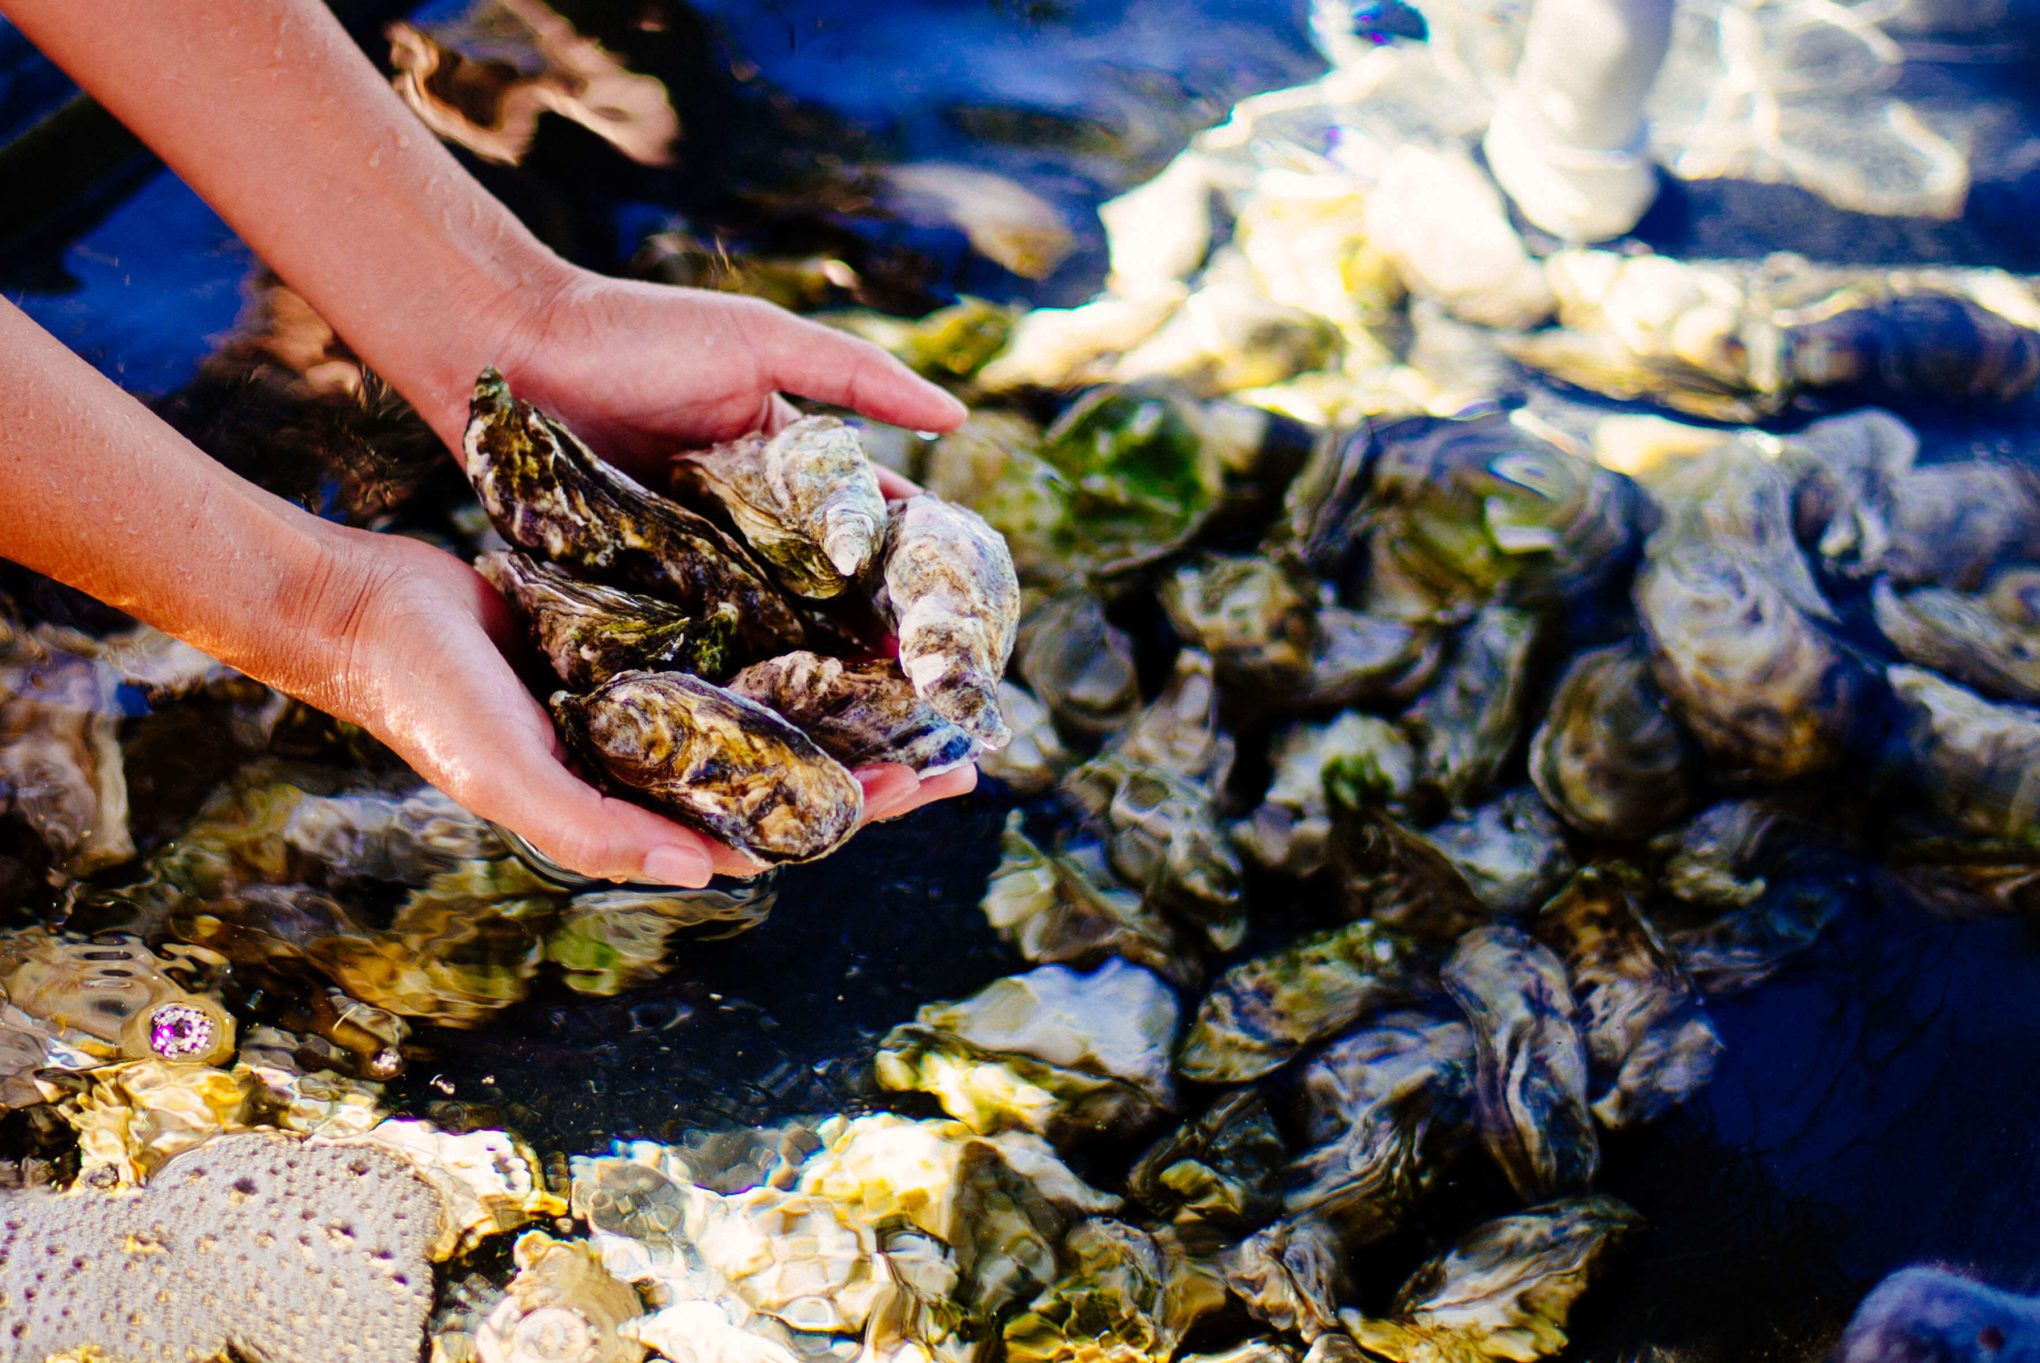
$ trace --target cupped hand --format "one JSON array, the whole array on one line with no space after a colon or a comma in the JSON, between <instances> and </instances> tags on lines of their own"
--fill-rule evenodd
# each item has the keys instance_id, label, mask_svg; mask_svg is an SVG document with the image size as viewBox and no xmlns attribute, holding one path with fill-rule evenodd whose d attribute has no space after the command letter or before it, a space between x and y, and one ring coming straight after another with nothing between
<instances>
[{"instance_id":1,"label":"cupped hand","mask_svg":"<svg viewBox=\"0 0 2040 1363\"><path fill-rule=\"evenodd\" d=\"M558 863L588 876L682 886L702 886L712 873L747 876L764 868L750 857L643 807L602 794L570 770L550 719L508 660L526 653L520 629L500 596L474 570L436 548L391 536L364 536L354 551L355 585L342 685L328 707L375 733L427 779L473 813L512 829ZM964 768L923 782L907 767L888 764L860 769L867 821L893 818L931 800L963 793L975 786L975 768Z\"/></svg>"}]
</instances>

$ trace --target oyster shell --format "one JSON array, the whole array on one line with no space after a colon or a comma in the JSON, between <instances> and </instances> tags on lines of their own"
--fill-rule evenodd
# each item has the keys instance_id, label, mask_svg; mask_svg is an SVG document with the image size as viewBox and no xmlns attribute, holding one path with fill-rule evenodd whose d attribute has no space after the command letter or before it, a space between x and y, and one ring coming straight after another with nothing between
<instances>
[{"instance_id":1,"label":"oyster shell","mask_svg":"<svg viewBox=\"0 0 2040 1363\"><path fill-rule=\"evenodd\" d=\"M1929 800L1943 814L1971 832L1985 837L2033 841L2040 838L2040 710L1988 701L1925 670L1903 665L1888 669L1887 676L1907 716L1905 735L1910 758Z\"/></svg>"},{"instance_id":2,"label":"oyster shell","mask_svg":"<svg viewBox=\"0 0 2040 1363\"><path fill-rule=\"evenodd\" d=\"M1793 382L1806 387L1852 389L1913 399L1928 398L1963 404L2012 402L2029 395L2040 381L2040 334L1969 297L1931 290L1883 295L1873 286L1857 286L1819 304L1780 317L1779 324Z\"/></svg>"},{"instance_id":3,"label":"oyster shell","mask_svg":"<svg viewBox=\"0 0 2040 1363\"><path fill-rule=\"evenodd\" d=\"M1004 1355L1012 1363L1052 1363L1056 1360L1084 1359L1099 1363L1160 1363L1173 1355L1179 1334L1167 1317L1166 1298L1169 1272L1160 1247L1149 1233L1117 1221L1095 1217L1072 1226L1061 1244L1062 1275L1023 1313L1006 1323L1003 1333Z\"/></svg>"},{"instance_id":4,"label":"oyster shell","mask_svg":"<svg viewBox=\"0 0 2040 1363\"><path fill-rule=\"evenodd\" d=\"M1125 890L1087 868L1082 859L1065 853L1051 854L1026 837L1023 812L1010 812L1001 837L1001 860L989 878L981 906L991 927L1028 962L1092 966L1114 956L1147 968L1178 985L1193 985L1202 973L1199 953L1170 923L1145 906L1141 896Z\"/></svg>"},{"instance_id":5,"label":"oyster shell","mask_svg":"<svg viewBox=\"0 0 2040 1363\"><path fill-rule=\"evenodd\" d=\"M1191 648L1179 652L1169 680L1159 697L1138 713L1113 745L1115 751L1137 762L1166 771L1210 789L1223 790L1235 756L1235 738L1221 725L1218 692L1211 658Z\"/></svg>"},{"instance_id":6,"label":"oyster shell","mask_svg":"<svg viewBox=\"0 0 2040 1363\"><path fill-rule=\"evenodd\" d=\"M1191 1218L1229 1229L1252 1228L1270 1221L1281 1212L1280 1177L1288 1152L1262 1097L1251 1089L1229 1093L1199 1118L1158 1141L1138 1159L1128 1176L1129 1193L1157 1215L1172 1219Z\"/></svg>"},{"instance_id":7,"label":"oyster shell","mask_svg":"<svg viewBox=\"0 0 2040 1363\"><path fill-rule=\"evenodd\" d=\"M1555 812L1574 828L1591 836L1623 839L1644 837L1683 816L1695 803L1700 778L1688 743L1649 676L1647 660L1635 646L1625 643L1579 654L1561 678L1547 714L1532 739L1528 770L1533 784Z\"/></svg>"},{"instance_id":8,"label":"oyster shell","mask_svg":"<svg viewBox=\"0 0 2040 1363\"><path fill-rule=\"evenodd\" d=\"M2040 1339L2040 1301L1991 1287L1940 1268L1917 1265L1892 1274L1863 1300L1845 1331L1834 1355L1838 1363L1870 1363L1899 1358L1945 1359L1950 1363L1981 1363L1994 1358L2015 1359L2031 1353Z\"/></svg>"},{"instance_id":9,"label":"oyster shell","mask_svg":"<svg viewBox=\"0 0 2040 1363\"><path fill-rule=\"evenodd\" d=\"M1590 1185L1600 1165L1599 1144L1587 1099L1589 1079L1586 1049L1574 1021L1577 1012L1560 958L1518 928L1497 925L1477 929L1464 936L1442 969L1441 981L1472 1027L1477 1053L1476 1104L1484 1143L1522 1197L1533 1200Z\"/></svg>"},{"instance_id":10,"label":"oyster shell","mask_svg":"<svg viewBox=\"0 0 2040 1363\"><path fill-rule=\"evenodd\" d=\"M1255 1317L1279 1331L1296 1333L1309 1343L1339 1328L1337 1299L1345 1290L1345 1247L1331 1226L1309 1215L1277 1221L1228 1250L1222 1259L1227 1285Z\"/></svg>"},{"instance_id":11,"label":"oyster shell","mask_svg":"<svg viewBox=\"0 0 2040 1363\"><path fill-rule=\"evenodd\" d=\"M1343 769L1335 769L1328 781L1333 806L1331 856L1344 911L1354 919L1366 918L1424 939L1448 943L1466 931L1489 920L1490 913L1453 860L1426 835L1408 827L1372 803L1353 804L1346 797Z\"/></svg>"},{"instance_id":12,"label":"oyster shell","mask_svg":"<svg viewBox=\"0 0 2040 1363\"><path fill-rule=\"evenodd\" d=\"M1543 618L1535 613L1491 602L1462 630L1437 678L1405 715L1403 723L1419 753L1418 782L1455 808L1463 807L1489 793L1522 740L1531 688L1533 660L1545 631Z\"/></svg>"},{"instance_id":13,"label":"oyster shell","mask_svg":"<svg viewBox=\"0 0 2040 1363\"><path fill-rule=\"evenodd\" d=\"M626 672L584 696L556 693L551 702L555 719L573 744L620 784L648 796L715 837L771 862L809 860L829 853L853 833L863 813L862 788L850 773L797 729L763 706L703 681L677 673Z\"/></svg>"},{"instance_id":14,"label":"oyster shell","mask_svg":"<svg viewBox=\"0 0 2040 1363\"><path fill-rule=\"evenodd\" d=\"M1872 605L1877 626L1907 661L1930 669L1992 697L2029 704L2040 703L2040 569L2011 569L1997 576L1985 592L1972 596L1943 587L1925 586L1900 594L1884 579L1872 584Z\"/></svg>"},{"instance_id":15,"label":"oyster shell","mask_svg":"<svg viewBox=\"0 0 2040 1363\"><path fill-rule=\"evenodd\" d=\"M721 508L754 554L765 561L785 588L809 600L834 598L869 571L883 548L887 512L874 472L853 429L835 417L810 415L794 420L771 436L753 435L674 459L671 470L676 491Z\"/></svg>"},{"instance_id":16,"label":"oyster shell","mask_svg":"<svg viewBox=\"0 0 2040 1363\"><path fill-rule=\"evenodd\" d=\"M492 367L477 379L463 443L468 475L498 532L514 546L597 573L611 573L665 596L697 618L726 602L738 609L738 643L747 651L766 654L800 642L803 632L800 618L743 551L705 519L657 495L598 459L570 431L526 402L514 399L504 378Z\"/></svg>"},{"instance_id":17,"label":"oyster shell","mask_svg":"<svg viewBox=\"0 0 2040 1363\"><path fill-rule=\"evenodd\" d=\"M1058 729L1076 740L1097 740L1121 730L1139 708L1140 694L1130 638L1106 620L1101 603L1088 591L1072 591L1053 598L1029 612L1021 628L1016 670L1050 712Z\"/></svg>"},{"instance_id":18,"label":"oyster shell","mask_svg":"<svg viewBox=\"0 0 2040 1363\"><path fill-rule=\"evenodd\" d=\"M1376 1009L1410 999L1424 988L1428 964L1415 940L1371 922L1363 921L1302 937L1276 952L1244 961L1221 976L1201 1002L1193 1025L1176 1054L1176 1068L1185 1078L1208 1083L1242 1083L1282 1067L1312 1043L1333 1036Z\"/></svg>"},{"instance_id":19,"label":"oyster shell","mask_svg":"<svg viewBox=\"0 0 2040 1363\"><path fill-rule=\"evenodd\" d=\"M927 451L924 481L929 493L973 510L1007 540L1019 577L1030 584L1060 586L1074 577L1080 566L1071 520L1070 489L1060 473L1040 455L1042 432L1035 423L1015 411L975 411L960 428L941 437Z\"/></svg>"},{"instance_id":20,"label":"oyster shell","mask_svg":"<svg viewBox=\"0 0 2040 1363\"><path fill-rule=\"evenodd\" d=\"M1243 938L1246 926L1241 883L1244 868L1215 816L1208 791L1160 768L1109 753L1072 770L1062 782L1061 791L1097 826L1114 869L1148 901L1170 909L1196 925L1216 951L1232 950Z\"/></svg>"},{"instance_id":21,"label":"oyster shell","mask_svg":"<svg viewBox=\"0 0 2040 1363\"><path fill-rule=\"evenodd\" d=\"M35 927L0 939L0 998L58 1029L82 1032L114 1046L128 1060L158 1059L181 1065L217 1065L234 1053L236 1022L215 997L189 992L166 973L167 962L130 934L111 934L90 938Z\"/></svg>"},{"instance_id":22,"label":"oyster shell","mask_svg":"<svg viewBox=\"0 0 2040 1363\"><path fill-rule=\"evenodd\" d=\"M1838 762L1854 721L1861 678L1839 648L1770 581L1727 549L1702 537L1688 537L1664 548L1654 542L1650 560L1636 582L1636 603L1650 644L1652 675L1701 745L1726 768L1730 778L1782 781L1830 768Z\"/></svg>"},{"instance_id":23,"label":"oyster shell","mask_svg":"<svg viewBox=\"0 0 2040 1363\"><path fill-rule=\"evenodd\" d=\"M1636 1211L1610 1196L1593 1196L1556 1202L1484 1223L1462 1237L1452 1249L1421 1267L1399 1290L1385 1319L1369 1319L1349 1310L1341 1315L1356 1340L1371 1353L1398 1363L1474 1363L1488 1359L1523 1363L1559 1352L1568 1342L1564 1326L1574 1302L1586 1290L1605 1255L1644 1226Z\"/></svg>"},{"instance_id":24,"label":"oyster shell","mask_svg":"<svg viewBox=\"0 0 2040 1363\"><path fill-rule=\"evenodd\" d=\"M1629 888L1617 874L1590 867L1581 871L1540 913L1536 930L1565 960L1579 1003L1580 1023L1594 1080L1602 1092L1592 1102L1593 1113L1606 1127L1617 1130L1658 1119L1710 1082L1723 1045L1701 1006L1697 989L1635 907Z\"/></svg>"},{"instance_id":25,"label":"oyster shell","mask_svg":"<svg viewBox=\"0 0 2040 1363\"><path fill-rule=\"evenodd\" d=\"M1517 787L1472 810L1434 825L1423 835L1455 867L1475 896L1494 914L1516 917L1530 912L1552 894L1574 868L1562 826L1532 787Z\"/></svg>"},{"instance_id":26,"label":"oyster shell","mask_svg":"<svg viewBox=\"0 0 2040 1363\"><path fill-rule=\"evenodd\" d=\"M736 607L724 603L699 620L667 602L574 578L558 568L512 551L486 554L474 565L491 585L513 602L528 623L535 643L560 678L571 687L586 689L598 686L620 672L634 670L680 670L718 681L726 675L738 622Z\"/></svg>"},{"instance_id":27,"label":"oyster shell","mask_svg":"<svg viewBox=\"0 0 2040 1363\"><path fill-rule=\"evenodd\" d=\"M1000 681L998 692L1000 710L1013 736L1005 748L996 751L982 750L977 761L982 774L1000 781L1017 794L1034 794L1054 786L1073 761L1055 731L1051 714L1045 706L1031 694L1008 681Z\"/></svg>"},{"instance_id":28,"label":"oyster shell","mask_svg":"<svg viewBox=\"0 0 2040 1363\"><path fill-rule=\"evenodd\" d=\"M1473 1139L1473 1036L1465 1024L1418 1013L1393 1013L1332 1043L1304 1068L1300 1084L1305 1135L1316 1144L1291 1165L1283 1204L1292 1213L1309 1212L1336 1224L1349 1248L1374 1243L1396 1230L1411 1207Z\"/></svg>"},{"instance_id":29,"label":"oyster shell","mask_svg":"<svg viewBox=\"0 0 2040 1363\"><path fill-rule=\"evenodd\" d=\"M503 1297L480 1324L475 1341L479 1363L638 1363L646 1354L645 1345L619 1330L643 1314L636 1292L604 1271L599 1255L584 1242L558 1240L537 1230L520 1235L515 1248L516 1273Z\"/></svg>"},{"instance_id":30,"label":"oyster shell","mask_svg":"<svg viewBox=\"0 0 2040 1363\"><path fill-rule=\"evenodd\" d=\"M890 659L850 662L801 651L748 666L727 681L727 690L780 714L837 761L854 768L873 763L903 763L925 779L970 763L978 751L976 740L930 709Z\"/></svg>"},{"instance_id":31,"label":"oyster shell","mask_svg":"<svg viewBox=\"0 0 2040 1363\"><path fill-rule=\"evenodd\" d=\"M1369 798L1396 807L1413 790L1416 755L1396 725L1374 716L1348 712L1322 725L1294 724L1272 743L1268 756L1275 773L1260 807L1234 830L1234 841L1265 869L1301 879L1313 875L1325 866L1332 825L1326 775L1337 768L1350 774L1340 779L1369 793Z\"/></svg>"},{"instance_id":32,"label":"oyster shell","mask_svg":"<svg viewBox=\"0 0 2040 1363\"><path fill-rule=\"evenodd\" d=\"M880 602L898 635L900 667L932 709L992 749L1003 747L1011 735L997 709L997 686L1014 646L1020 607L1019 589L1012 561L1002 540L977 514L924 493L891 506L884 558L884 587Z\"/></svg>"},{"instance_id":33,"label":"oyster shell","mask_svg":"<svg viewBox=\"0 0 2040 1363\"><path fill-rule=\"evenodd\" d=\"M976 1130L993 1132L1016 1128L1061 1136L1144 1126L1177 1103L1167 1058L1179 1024L1178 1004L1169 988L1152 973L1113 958L1086 974L1055 964L996 981L966 1000L923 1006L912 1023L895 1028L884 1040L875 1062L879 1083L886 1088L932 1092L950 1114Z\"/></svg>"}]
</instances>

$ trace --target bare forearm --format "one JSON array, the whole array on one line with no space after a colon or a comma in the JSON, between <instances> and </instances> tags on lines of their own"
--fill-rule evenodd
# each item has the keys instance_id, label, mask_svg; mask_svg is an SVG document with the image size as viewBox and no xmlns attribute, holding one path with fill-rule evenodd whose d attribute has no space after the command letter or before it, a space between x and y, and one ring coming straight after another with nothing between
<instances>
[{"instance_id":1,"label":"bare forearm","mask_svg":"<svg viewBox=\"0 0 2040 1363\"><path fill-rule=\"evenodd\" d=\"M351 536L234 477L65 349L4 300L0 300L0 554L135 615L260 678L329 705L344 665L339 634L325 617L345 617L352 574Z\"/></svg>"},{"instance_id":2,"label":"bare forearm","mask_svg":"<svg viewBox=\"0 0 2040 1363\"><path fill-rule=\"evenodd\" d=\"M456 432L467 389L518 314L560 283L563 266L476 182L410 113L319 0L0 0L0 7L38 46L141 137L224 217L261 257L319 310L369 363L391 379L445 437Z\"/></svg>"}]
</instances>

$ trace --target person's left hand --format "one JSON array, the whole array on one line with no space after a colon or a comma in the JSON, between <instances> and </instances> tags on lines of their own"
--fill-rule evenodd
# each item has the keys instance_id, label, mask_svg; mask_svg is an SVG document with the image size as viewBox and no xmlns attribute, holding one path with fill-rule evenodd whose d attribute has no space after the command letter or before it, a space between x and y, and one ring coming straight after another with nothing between
<instances>
[{"instance_id":1,"label":"person's left hand","mask_svg":"<svg viewBox=\"0 0 2040 1363\"><path fill-rule=\"evenodd\" d=\"M750 297L612 278L570 269L531 308L516 310L504 325L496 364L517 394L557 417L600 454L659 488L664 461L674 453L777 427L796 414L785 394L822 402L908 429L939 432L955 429L968 413L964 405L875 345ZM875 803L872 818L892 819L934 800L964 793L976 784L974 767L907 786L910 770L891 766L887 797ZM457 451L466 411L428 414ZM890 500L919 491L902 476L880 469L879 485Z\"/></svg>"}]
</instances>

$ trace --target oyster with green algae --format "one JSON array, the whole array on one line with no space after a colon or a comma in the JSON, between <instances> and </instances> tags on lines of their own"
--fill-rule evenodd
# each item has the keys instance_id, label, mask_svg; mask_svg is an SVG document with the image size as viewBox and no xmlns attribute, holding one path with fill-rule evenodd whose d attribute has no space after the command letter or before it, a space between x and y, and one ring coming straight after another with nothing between
<instances>
[{"instance_id":1,"label":"oyster with green algae","mask_svg":"<svg viewBox=\"0 0 2040 1363\"><path fill-rule=\"evenodd\" d=\"M484 554L474 566L527 619L535 644L561 679L571 686L584 689L601 685L619 672L634 670L679 670L718 680L727 673L730 650L739 625L737 607L721 602L699 618L668 602L577 578L554 566L513 551Z\"/></svg>"},{"instance_id":2,"label":"oyster with green algae","mask_svg":"<svg viewBox=\"0 0 2040 1363\"><path fill-rule=\"evenodd\" d=\"M999 712L997 687L1014 647L1021 599L1013 562L1003 540L975 513L925 493L891 506L883 559L883 589L878 603L897 633L900 668L933 710L990 748L1003 747L1011 735Z\"/></svg>"},{"instance_id":3,"label":"oyster with green algae","mask_svg":"<svg viewBox=\"0 0 2040 1363\"><path fill-rule=\"evenodd\" d=\"M1598 1170L1601 1150L1588 1103L1589 1070L1586 1049L1574 1021L1577 1012L1560 958L1518 928L1497 925L1477 929L1464 936L1440 973L1445 988L1466 1015L1473 1031L1477 1056L1476 1107L1486 1147L1522 1197L1535 1199L1588 1186Z\"/></svg>"},{"instance_id":4,"label":"oyster with green algae","mask_svg":"<svg viewBox=\"0 0 2040 1363\"><path fill-rule=\"evenodd\" d=\"M1613 1130L1653 1121L1709 1083L1723 1046L1700 1002L1698 989L1637 909L1622 875L1592 867L1579 872L1564 891L1543 908L1536 925L1540 936L1564 957L1580 1005L1580 1025L1599 1096L1591 1104L1596 1118Z\"/></svg>"},{"instance_id":5,"label":"oyster with green algae","mask_svg":"<svg viewBox=\"0 0 2040 1363\"><path fill-rule=\"evenodd\" d=\"M721 508L756 555L767 561L782 584L803 598L834 598L867 573L883 547L887 510L874 472L853 429L835 417L807 416L793 421L772 436L753 435L677 458L672 465L676 491Z\"/></svg>"},{"instance_id":6,"label":"oyster with green algae","mask_svg":"<svg viewBox=\"0 0 2040 1363\"><path fill-rule=\"evenodd\" d=\"M1477 1226L1446 1252L1423 1266L1402 1285L1384 1318L1367 1318L1349 1308L1340 1315L1356 1340L1374 1355L1401 1363L1484 1363L1485 1359L1524 1363L1559 1352L1567 1342L1565 1323L1575 1300L1585 1291L1607 1253L1645 1225L1640 1215L1622 1202L1604 1195L1548 1203Z\"/></svg>"},{"instance_id":7,"label":"oyster with green algae","mask_svg":"<svg viewBox=\"0 0 2040 1363\"><path fill-rule=\"evenodd\" d=\"M1207 994L1176 1056L1177 1070L1187 1078L1208 1083L1243 1083L1278 1069L1315 1042L1331 1037L1376 1009L1409 1000L1425 989L1428 960L1415 940L1378 924L1363 921L1303 937L1272 953L1247 960L1225 973Z\"/></svg>"},{"instance_id":8,"label":"oyster with green algae","mask_svg":"<svg viewBox=\"0 0 2040 1363\"><path fill-rule=\"evenodd\" d=\"M802 651L747 666L728 681L726 689L780 714L835 759L852 768L875 762L904 764L925 778L968 764L978 752L977 740L931 710L889 658L855 663Z\"/></svg>"},{"instance_id":9,"label":"oyster with green algae","mask_svg":"<svg viewBox=\"0 0 2040 1363\"><path fill-rule=\"evenodd\" d=\"M1299 1086L1304 1134L1314 1144L1289 1167L1284 1202L1290 1213L1309 1212L1336 1225L1349 1248L1371 1244L1396 1231L1413 1205L1472 1143L1474 1053L1471 1033L1464 1023L1415 1012L1390 1013L1332 1043L1303 1069Z\"/></svg>"},{"instance_id":10,"label":"oyster with green algae","mask_svg":"<svg viewBox=\"0 0 2040 1363\"><path fill-rule=\"evenodd\" d=\"M800 617L747 554L708 520L648 490L596 456L564 426L512 394L500 372L485 369L476 383L463 445L468 475L495 528L513 545L588 570L614 573L665 596L697 617L726 602L738 609L738 640L746 650L770 653L799 642L804 633Z\"/></svg>"},{"instance_id":11,"label":"oyster with green algae","mask_svg":"<svg viewBox=\"0 0 2040 1363\"><path fill-rule=\"evenodd\" d=\"M619 784L644 795L706 833L769 862L805 861L829 853L853 833L863 813L862 788L850 772L784 719L755 702L683 673L624 672L582 697L557 692L550 701L555 719L573 746Z\"/></svg>"}]
</instances>

